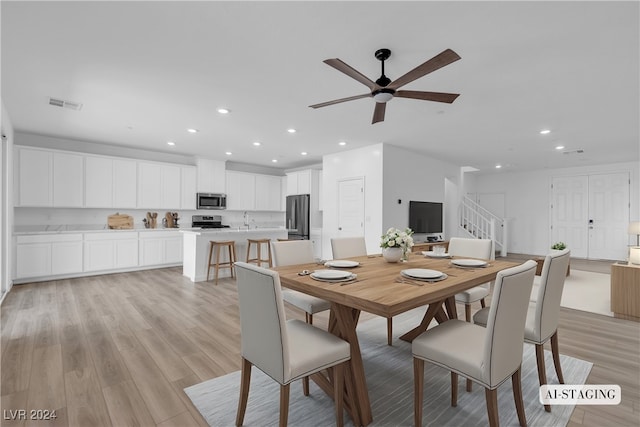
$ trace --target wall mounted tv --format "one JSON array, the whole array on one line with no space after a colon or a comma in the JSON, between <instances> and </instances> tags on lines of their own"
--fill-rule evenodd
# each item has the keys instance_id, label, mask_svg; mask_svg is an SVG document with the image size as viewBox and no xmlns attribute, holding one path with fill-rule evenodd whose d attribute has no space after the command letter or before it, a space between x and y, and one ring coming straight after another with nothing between
<instances>
[{"instance_id":1,"label":"wall mounted tv","mask_svg":"<svg viewBox=\"0 0 640 427\"><path fill-rule=\"evenodd\" d=\"M438 202L409 201L409 227L416 233L443 233L443 204Z\"/></svg>"}]
</instances>

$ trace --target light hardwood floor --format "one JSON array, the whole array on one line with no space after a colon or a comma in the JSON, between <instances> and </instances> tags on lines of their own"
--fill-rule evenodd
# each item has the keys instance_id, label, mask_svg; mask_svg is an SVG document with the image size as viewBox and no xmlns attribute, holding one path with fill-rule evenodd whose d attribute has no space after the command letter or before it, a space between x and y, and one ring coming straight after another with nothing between
<instances>
[{"instance_id":1,"label":"light hardwood floor","mask_svg":"<svg viewBox=\"0 0 640 427\"><path fill-rule=\"evenodd\" d=\"M8 410L28 409L56 410L57 418L51 422L39 421L2 420L2 425L119 426L131 425L186 426L207 425L184 394L183 388L239 369L239 320L235 282L229 279L221 279L217 287L211 282L194 284L182 277L180 267L14 286L1 307L1 387L3 418L7 418ZM591 361L595 364L587 382L594 384L620 384L622 388L622 404L618 406L583 406L575 409L570 422L570 426L637 426L640 415L640 323L565 309L561 310L560 353ZM327 315L314 315L314 323L326 329ZM303 318L301 313L291 310L288 315ZM371 318L363 312L362 321Z\"/></svg>"}]
</instances>

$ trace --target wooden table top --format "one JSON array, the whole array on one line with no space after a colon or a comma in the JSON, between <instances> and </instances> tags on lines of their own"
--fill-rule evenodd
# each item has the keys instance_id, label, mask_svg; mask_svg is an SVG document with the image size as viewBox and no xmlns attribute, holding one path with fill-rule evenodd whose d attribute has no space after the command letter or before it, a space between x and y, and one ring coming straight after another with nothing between
<instances>
[{"instance_id":1,"label":"wooden table top","mask_svg":"<svg viewBox=\"0 0 640 427\"><path fill-rule=\"evenodd\" d=\"M331 283L315 280L308 276L297 275L304 269L312 271L328 268L314 263L273 268L279 272L282 286L299 291L333 302L385 317L392 317L414 308L441 301L466 289L494 280L499 271L518 265L518 263L498 260L491 260L488 266L483 268L463 269L450 265L450 259L432 259L417 253L411 253L407 262L388 263L380 255L349 258L351 260L360 262L360 266L348 270L356 274L358 280L343 286L339 283ZM397 283L401 270L410 268L422 268L442 271L448 275L447 279L434 283L426 282L421 286L405 283Z\"/></svg>"}]
</instances>

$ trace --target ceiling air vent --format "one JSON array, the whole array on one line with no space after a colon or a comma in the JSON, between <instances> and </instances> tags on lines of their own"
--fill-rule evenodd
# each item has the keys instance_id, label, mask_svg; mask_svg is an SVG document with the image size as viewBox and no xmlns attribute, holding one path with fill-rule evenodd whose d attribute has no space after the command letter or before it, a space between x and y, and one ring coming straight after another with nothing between
<instances>
[{"instance_id":1,"label":"ceiling air vent","mask_svg":"<svg viewBox=\"0 0 640 427\"><path fill-rule=\"evenodd\" d=\"M49 100L49 105L67 108L78 111L82 108L82 104L80 103L69 101L64 100L50 97Z\"/></svg>"},{"instance_id":2,"label":"ceiling air vent","mask_svg":"<svg viewBox=\"0 0 640 427\"><path fill-rule=\"evenodd\" d=\"M572 154L583 154L584 152L584 150L582 149L574 149L576 150L563 151L563 154L567 155Z\"/></svg>"}]
</instances>

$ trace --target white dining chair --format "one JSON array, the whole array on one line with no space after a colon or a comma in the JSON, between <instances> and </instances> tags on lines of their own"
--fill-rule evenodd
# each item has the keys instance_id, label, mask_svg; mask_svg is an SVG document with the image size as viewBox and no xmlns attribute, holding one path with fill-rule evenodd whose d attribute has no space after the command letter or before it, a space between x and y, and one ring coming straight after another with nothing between
<instances>
[{"instance_id":1,"label":"white dining chair","mask_svg":"<svg viewBox=\"0 0 640 427\"><path fill-rule=\"evenodd\" d=\"M286 426L288 419L289 395L290 383L331 367L336 416L336 425L343 426L343 409L344 367L350 359L350 344L332 334L296 319L286 321L283 303L280 280L277 272L242 262L237 262L236 266L241 332L241 353L242 361L239 405L237 410L236 425L241 427L245 415L250 385L252 365L256 367L280 384L280 411L279 426Z\"/></svg>"},{"instance_id":2,"label":"white dining chair","mask_svg":"<svg viewBox=\"0 0 640 427\"><path fill-rule=\"evenodd\" d=\"M331 238L332 255L334 260L345 259L352 257L365 256L367 255L367 251L365 239L362 235L357 237L343 237Z\"/></svg>"},{"instance_id":3,"label":"white dining chair","mask_svg":"<svg viewBox=\"0 0 640 427\"><path fill-rule=\"evenodd\" d=\"M564 380L560 363L557 331L561 300L568 266L570 258L570 249L549 253L545 258L538 286L534 288L535 296L534 300L529 302L524 335L524 341L535 345L539 382L540 386L547 384L544 356L544 344L550 340L553 360L559 383L564 385ZM482 309L474 315L474 323L484 326L488 323L489 309ZM547 412L551 411L550 405L544 405Z\"/></svg>"},{"instance_id":4,"label":"white dining chair","mask_svg":"<svg viewBox=\"0 0 640 427\"><path fill-rule=\"evenodd\" d=\"M448 253L453 256L475 258L487 260L496 259L493 250L493 242L489 239L483 239L461 238L454 237L449 240ZM486 307L485 298L490 294L490 284L488 283L471 288L455 295L455 301L465 305L465 320L471 322L471 304L479 300L482 308Z\"/></svg>"},{"instance_id":5,"label":"white dining chair","mask_svg":"<svg viewBox=\"0 0 640 427\"><path fill-rule=\"evenodd\" d=\"M315 262L313 247L313 243L309 240L289 240L272 242L273 256L273 261L275 266L282 266L311 263ZM305 312L305 316L307 323L312 324L314 314L330 309L330 302L304 293L289 289L286 289L282 291L284 301L296 307Z\"/></svg>"},{"instance_id":6,"label":"white dining chair","mask_svg":"<svg viewBox=\"0 0 640 427\"><path fill-rule=\"evenodd\" d=\"M497 388L511 376L515 404L520 426L527 427L522 396L521 381L522 346L526 316L526 311L537 263L530 260L521 265L500 271L496 277L493 300L488 315L487 328L453 318L426 331L412 341L412 348L414 367L414 422L416 426L422 426L424 379L424 361L443 367L451 372L451 406L457 406L458 374L485 387L485 397L490 427L499 426L497 395Z\"/></svg>"}]
</instances>

